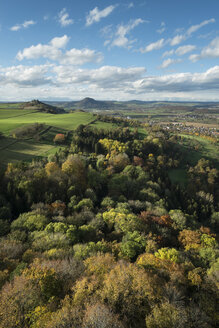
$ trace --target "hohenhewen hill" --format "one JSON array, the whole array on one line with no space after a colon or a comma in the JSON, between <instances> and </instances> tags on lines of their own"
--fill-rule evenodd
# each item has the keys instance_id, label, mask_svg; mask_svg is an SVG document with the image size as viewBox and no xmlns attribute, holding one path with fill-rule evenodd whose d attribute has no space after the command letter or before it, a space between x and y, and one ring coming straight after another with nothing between
<instances>
[{"instance_id":1,"label":"hohenhewen hill","mask_svg":"<svg viewBox=\"0 0 219 328\"><path fill-rule=\"evenodd\" d=\"M73 107L76 109L98 109L102 110L113 109L115 108L115 105L113 101L99 101L92 98L87 97L79 101L77 101L69 102L66 107L70 108ZM118 105L117 106L118 108Z\"/></svg>"},{"instance_id":2,"label":"hohenhewen hill","mask_svg":"<svg viewBox=\"0 0 219 328\"><path fill-rule=\"evenodd\" d=\"M33 100L29 102L22 103L22 108L25 109L37 110L41 112L44 112L54 114L61 114L65 113L65 110L61 108L47 104L44 103L38 100Z\"/></svg>"}]
</instances>

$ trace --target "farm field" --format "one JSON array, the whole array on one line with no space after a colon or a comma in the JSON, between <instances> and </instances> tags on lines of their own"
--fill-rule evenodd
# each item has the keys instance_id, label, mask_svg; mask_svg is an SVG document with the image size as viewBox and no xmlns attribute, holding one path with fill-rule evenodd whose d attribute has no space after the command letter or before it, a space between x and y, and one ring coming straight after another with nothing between
<instances>
[{"instance_id":1,"label":"farm field","mask_svg":"<svg viewBox=\"0 0 219 328\"><path fill-rule=\"evenodd\" d=\"M88 124L94 120L93 114L80 112L65 114L49 114L36 111L19 109L19 107L15 108L15 104L9 104L0 104L0 133L2 133L4 137L0 139L0 165L5 166L9 162L13 162L21 160L26 161L30 161L34 158L47 156L56 152L61 146L54 145L53 140L56 134L74 130L79 124ZM21 140L12 138L13 130L14 130L22 126L34 124L35 123L44 123L48 129L41 136L39 141L29 138L26 140Z\"/></svg>"},{"instance_id":2,"label":"farm field","mask_svg":"<svg viewBox=\"0 0 219 328\"><path fill-rule=\"evenodd\" d=\"M19 109L21 107L21 103L0 103L0 109L4 108L6 109L10 108L11 109L15 108L13 109Z\"/></svg>"},{"instance_id":3,"label":"farm field","mask_svg":"<svg viewBox=\"0 0 219 328\"><path fill-rule=\"evenodd\" d=\"M25 125L29 125L35 123L43 123L47 125L65 129L67 130L71 130L75 129L78 125L82 124L86 124L90 123L94 119L93 115L89 113L79 112L64 114L50 114L34 111L24 110L23 115L21 114L21 110L13 110L13 116L8 109L8 118L5 110L0 110L0 132L5 133L3 134L9 135L15 129L21 126Z\"/></svg>"},{"instance_id":4,"label":"farm field","mask_svg":"<svg viewBox=\"0 0 219 328\"><path fill-rule=\"evenodd\" d=\"M1 162L1 166L6 166L8 162L15 162L20 160L23 161L30 161L35 158L40 157L49 156L47 155L53 154L61 148L60 146L48 145L50 144L37 143L33 141L17 141L12 144L8 145L8 147L4 149L0 149Z\"/></svg>"}]
</instances>

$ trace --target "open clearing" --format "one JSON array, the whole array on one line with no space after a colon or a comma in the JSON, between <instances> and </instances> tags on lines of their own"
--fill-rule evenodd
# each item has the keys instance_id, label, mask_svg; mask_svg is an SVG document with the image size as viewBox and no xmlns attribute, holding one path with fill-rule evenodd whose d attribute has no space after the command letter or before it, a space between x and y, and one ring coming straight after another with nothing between
<instances>
[{"instance_id":1,"label":"open clearing","mask_svg":"<svg viewBox=\"0 0 219 328\"><path fill-rule=\"evenodd\" d=\"M199 136L184 134L180 134L180 136L184 138L182 142L183 146L184 146L186 151L185 152L186 159L187 161L193 163L191 164L196 164L199 159L203 157L204 157L213 161L218 162L219 154L219 149L218 145L213 143L210 141ZM199 147L195 150L196 149L191 149L191 146L195 146Z\"/></svg>"},{"instance_id":2,"label":"open clearing","mask_svg":"<svg viewBox=\"0 0 219 328\"><path fill-rule=\"evenodd\" d=\"M183 138L178 145L180 151L183 155L183 162L181 163L181 167L175 169L171 169L167 172L170 178L173 183L179 183L182 187L186 184L188 179L186 171L187 171L187 166L192 166L196 165L201 158L205 158L213 162L215 167L219 169L219 165L218 161L219 157L219 149L218 145L213 143L209 140L203 138L199 136L184 134L179 134Z\"/></svg>"}]
</instances>

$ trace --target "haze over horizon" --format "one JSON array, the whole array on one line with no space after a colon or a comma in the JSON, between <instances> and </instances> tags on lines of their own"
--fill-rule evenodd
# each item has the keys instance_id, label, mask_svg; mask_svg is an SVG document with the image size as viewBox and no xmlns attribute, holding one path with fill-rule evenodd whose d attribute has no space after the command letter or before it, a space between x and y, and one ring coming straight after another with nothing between
<instances>
[{"instance_id":1,"label":"haze over horizon","mask_svg":"<svg viewBox=\"0 0 219 328\"><path fill-rule=\"evenodd\" d=\"M219 101L219 21L216 14L219 10L219 2L214 0L205 1L191 0L178 1L168 0L108 1L92 0L88 1L82 0L78 3L69 0L57 1L31 1L23 0L17 1L9 0L0 4L0 35L2 47L0 53L0 101L23 101L32 99L65 100L79 100L85 97L89 97L99 100L130 100L135 99L148 101L155 100L178 101Z\"/></svg>"}]
</instances>

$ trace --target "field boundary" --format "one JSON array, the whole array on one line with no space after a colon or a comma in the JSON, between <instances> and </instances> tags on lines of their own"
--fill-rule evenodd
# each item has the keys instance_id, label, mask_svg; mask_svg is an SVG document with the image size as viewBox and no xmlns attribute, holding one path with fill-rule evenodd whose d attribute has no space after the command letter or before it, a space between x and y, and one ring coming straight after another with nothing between
<instances>
[{"instance_id":1,"label":"field boundary","mask_svg":"<svg viewBox=\"0 0 219 328\"><path fill-rule=\"evenodd\" d=\"M9 144L8 145L1 148L0 147L0 151L3 150L7 150L7 148L13 145L19 141L21 140L15 140Z\"/></svg>"},{"instance_id":2,"label":"field boundary","mask_svg":"<svg viewBox=\"0 0 219 328\"><path fill-rule=\"evenodd\" d=\"M8 118L9 117L5 118L1 118L1 120L5 120L17 117L29 115L37 112L35 111L31 112L29 112L24 114L14 115L16 116L11 116Z\"/></svg>"}]
</instances>

